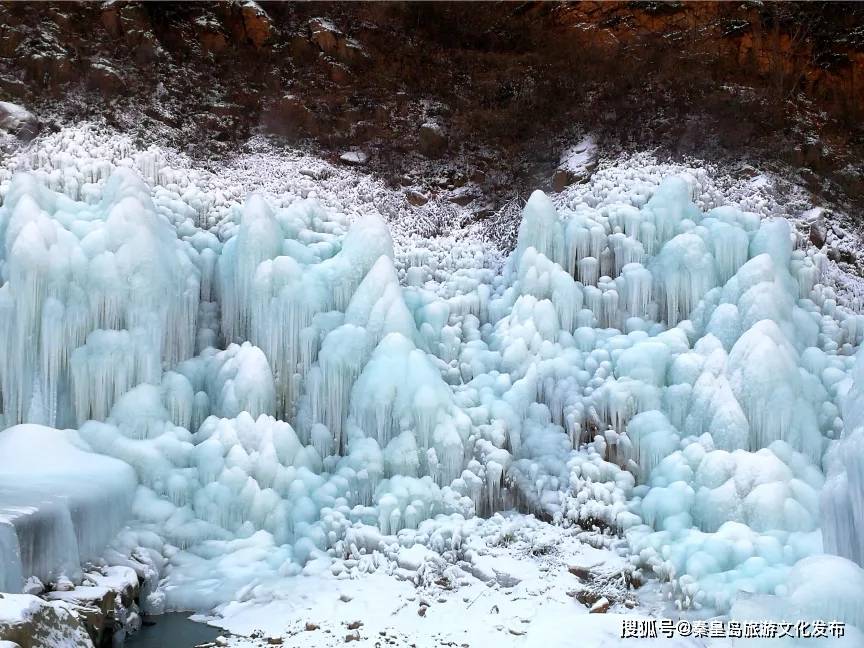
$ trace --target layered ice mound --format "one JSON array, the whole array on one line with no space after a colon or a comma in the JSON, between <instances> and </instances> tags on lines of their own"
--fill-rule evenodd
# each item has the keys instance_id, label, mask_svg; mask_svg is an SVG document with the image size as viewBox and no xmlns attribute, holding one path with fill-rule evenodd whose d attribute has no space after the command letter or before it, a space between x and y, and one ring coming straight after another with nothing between
<instances>
[{"instance_id":1,"label":"layered ice mound","mask_svg":"<svg viewBox=\"0 0 864 648\"><path fill-rule=\"evenodd\" d=\"M122 461L94 454L74 431L62 431L32 424L12 426L0 432L0 455L2 462L0 473L0 591L20 592L27 577L35 576L44 582L56 582L60 577L80 578L82 561L95 559L126 522L136 487L134 471Z\"/></svg>"},{"instance_id":2,"label":"layered ice mound","mask_svg":"<svg viewBox=\"0 0 864 648\"><path fill-rule=\"evenodd\" d=\"M854 355L864 332L863 318L841 307L831 289L819 283L825 257L802 247L788 223L725 206L703 211L694 204L693 178L671 177L643 192L602 194L563 208L536 191L525 206L516 249L500 273L423 241L396 254L386 223L371 215L351 221L307 198L278 208L259 194L247 198L224 242L193 225L181 186L151 192L131 170L116 171L99 199L80 204L24 175L13 180L0 213L0 334L13 342L0 359L2 410L6 426L24 422L76 429L76 443L131 466L137 483L127 525L110 550L146 553L165 578L148 602L151 608L212 608L233 599L273 596L281 579L375 546L385 536L413 546L423 521L480 515L515 507L626 536L636 566L663 579L678 604L729 609L741 592L789 598L814 557L826 550L860 562L862 512L860 378ZM117 475L116 492L129 493L129 481ZM34 428L13 428L17 438Z\"/></svg>"}]
</instances>

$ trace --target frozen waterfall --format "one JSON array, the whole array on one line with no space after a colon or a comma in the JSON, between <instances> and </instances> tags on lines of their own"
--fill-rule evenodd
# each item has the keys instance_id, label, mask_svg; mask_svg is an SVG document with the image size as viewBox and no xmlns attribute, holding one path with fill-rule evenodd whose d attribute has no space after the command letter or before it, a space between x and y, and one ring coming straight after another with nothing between
<instances>
[{"instance_id":1,"label":"frozen waterfall","mask_svg":"<svg viewBox=\"0 0 864 648\"><path fill-rule=\"evenodd\" d=\"M468 517L518 507L567 523L597 525L626 537L635 566L666 581L678 604L729 610L739 592L790 595L822 552L864 561L863 356L854 356L864 333L864 319L840 306L831 288L820 283L824 256L802 245L787 222L728 206L702 211L695 205L692 178L668 177L647 196L558 207L537 191L524 208L517 247L500 273L476 266L442 267L423 245L397 255L386 223L373 216L350 220L307 198L277 207L257 193L246 199L224 241L198 227L176 177L155 193L130 169L119 168L104 184L99 198L79 202L28 174L13 178L0 213L0 409L6 429L0 433L0 589L15 589L29 575L74 577L79 562L110 545L115 553L141 546L161 559L166 587L150 595L150 609L207 609L228 602L256 575L255 595L267 596L278 580L299 573L309 562L347 554L379 535L434 545L420 523L443 516ZM66 498L39 498L43 487L67 491Z\"/></svg>"}]
</instances>

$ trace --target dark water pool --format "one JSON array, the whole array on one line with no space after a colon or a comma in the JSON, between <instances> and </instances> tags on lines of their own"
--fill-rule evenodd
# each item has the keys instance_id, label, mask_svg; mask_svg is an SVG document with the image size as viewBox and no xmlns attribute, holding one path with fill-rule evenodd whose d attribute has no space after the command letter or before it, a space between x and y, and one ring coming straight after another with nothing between
<instances>
[{"instance_id":1,"label":"dark water pool","mask_svg":"<svg viewBox=\"0 0 864 648\"><path fill-rule=\"evenodd\" d=\"M128 638L124 644L130 648L192 648L203 643L212 642L220 633L220 629L206 624L190 621L188 613L167 613L162 615L145 617L145 621L154 625L145 625L136 633Z\"/></svg>"}]
</instances>

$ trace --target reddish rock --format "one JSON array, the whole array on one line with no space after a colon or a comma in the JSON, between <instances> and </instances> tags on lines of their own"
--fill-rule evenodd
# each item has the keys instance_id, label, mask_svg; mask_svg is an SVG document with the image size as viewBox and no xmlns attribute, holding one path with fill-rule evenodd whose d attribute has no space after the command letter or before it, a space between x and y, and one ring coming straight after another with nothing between
<instances>
[{"instance_id":1,"label":"reddish rock","mask_svg":"<svg viewBox=\"0 0 864 648\"><path fill-rule=\"evenodd\" d=\"M344 64L353 64L368 57L360 44L340 31L329 19L318 17L309 21L310 39L322 52Z\"/></svg>"},{"instance_id":2,"label":"reddish rock","mask_svg":"<svg viewBox=\"0 0 864 648\"><path fill-rule=\"evenodd\" d=\"M579 579L585 581L583 580L588 580L591 578L591 574L590 567L585 567L577 565L572 565L568 567L568 571Z\"/></svg>"},{"instance_id":3,"label":"reddish rock","mask_svg":"<svg viewBox=\"0 0 864 648\"><path fill-rule=\"evenodd\" d=\"M261 6L254 2L246 2L242 8L242 17L245 34L246 36L256 49L261 49L269 42L273 34L273 25L268 15Z\"/></svg>"},{"instance_id":4,"label":"reddish rock","mask_svg":"<svg viewBox=\"0 0 864 648\"><path fill-rule=\"evenodd\" d=\"M427 203L429 199L428 196L416 190L412 189L405 190L405 197L409 204L416 206L420 206Z\"/></svg>"},{"instance_id":5,"label":"reddish rock","mask_svg":"<svg viewBox=\"0 0 864 648\"><path fill-rule=\"evenodd\" d=\"M223 51L227 48L228 44L227 40L224 34L217 32L205 32L200 35L201 46L204 50L210 52L219 53Z\"/></svg>"},{"instance_id":6,"label":"reddish rock","mask_svg":"<svg viewBox=\"0 0 864 648\"><path fill-rule=\"evenodd\" d=\"M91 88L98 89L104 96L109 97L121 93L125 87L125 81L117 70L103 63L96 63L91 66L88 76L88 83Z\"/></svg>"},{"instance_id":7,"label":"reddish rock","mask_svg":"<svg viewBox=\"0 0 864 648\"><path fill-rule=\"evenodd\" d=\"M346 66L325 56L322 56L322 61L325 69L327 69L330 80L339 85L347 85L351 78L351 72Z\"/></svg>"},{"instance_id":8,"label":"reddish rock","mask_svg":"<svg viewBox=\"0 0 864 648\"><path fill-rule=\"evenodd\" d=\"M589 610L589 613L605 613L609 610L610 606L610 602L606 597L602 597L593 604Z\"/></svg>"},{"instance_id":9,"label":"reddish rock","mask_svg":"<svg viewBox=\"0 0 864 648\"><path fill-rule=\"evenodd\" d=\"M552 190L555 192L561 192L568 186L573 183L573 177L564 169L557 169L552 178Z\"/></svg>"},{"instance_id":10,"label":"reddish rock","mask_svg":"<svg viewBox=\"0 0 864 648\"><path fill-rule=\"evenodd\" d=\"M329 19L323 18L313 18L309 23L309 28L311 35L311 41L316 45L326 54L336 54L340 47L340 42L344 40L344 36Z\"/></svg>"},{"instance_id":11,"label":"reddish rock","mask_svg":"<svg viewBox=\"0 0 864 648\"><path fill-rule=\"evenodd\" d=\"M316 119L314 114L306 105L300 97L292 94L288 94L271 103L263 115L262 122L266 129L275 134L290 136L296 136L306 134L316 134L318 130Z\"/></svg>"},{"instance_id":12,"label":"reddish rock","mask_svg":"<svg viewBox=\"0 0 864 648\"><path fill-rule=\"evenodd\" d=\"M827 236L827 229L825 223L820 219L810 224L809 235L809 240L814 246L821 249L825 245Z\"/></svg>"},{"instance_id":13,"label":"reddish rock","mask_svg":"<svg viewBox=\"0 0 864 648\"><path fill-rule=\"evenodd\" d=\"M100 18L101 23L112 38L119 38L122 34L122 28L119 9L117 4L107 4L103 6Z\"/></svg>"}]
</instances>

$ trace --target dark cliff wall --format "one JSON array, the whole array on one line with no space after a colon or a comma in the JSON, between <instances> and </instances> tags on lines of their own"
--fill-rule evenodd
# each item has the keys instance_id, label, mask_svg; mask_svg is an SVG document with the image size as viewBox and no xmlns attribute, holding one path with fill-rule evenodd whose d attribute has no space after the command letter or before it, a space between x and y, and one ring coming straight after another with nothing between
<instances>
[{"instance_id":1,"label":"dark cliff wall","mask_svg":"<svg viewBox=\"0 0 864 648\"><path fill-rule=\"evenodd\" d=\"M144 138L158 136L214 154L258 129L293 139L310 139L328 151L357 145L371 152L371 164L396 178L417 163L418 156L462 159L489 187L548 183L565 135L577 127L590 129L612 146L658 146L672 154L755 155L797 167L816 192L840 192L854 197L864 194L860 163L864 142L860 126L864 103L864 6L858 3L645 2L333 3L111 3L9 3L0 5L0 97L76 117L98 114ZM441 132L421 131L422 123L439 123Z\"/></svg>"}]
</instances>

